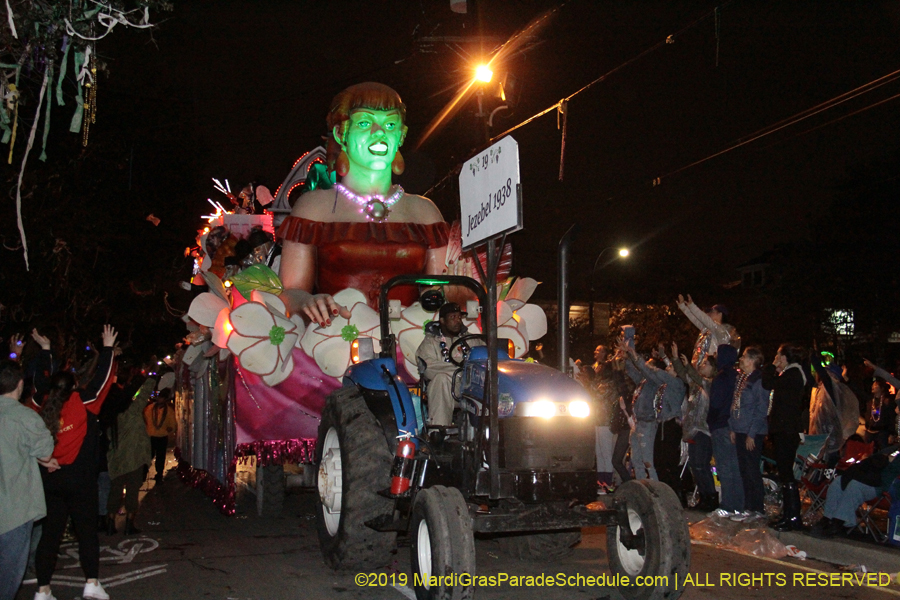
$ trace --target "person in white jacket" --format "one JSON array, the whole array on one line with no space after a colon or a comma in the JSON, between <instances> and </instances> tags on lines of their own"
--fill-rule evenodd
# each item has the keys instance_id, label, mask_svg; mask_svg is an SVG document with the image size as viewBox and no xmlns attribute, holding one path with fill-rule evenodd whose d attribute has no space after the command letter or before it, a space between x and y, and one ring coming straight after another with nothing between
<instances>
[{"instance_id":1,"label":"person in white jacket","mask_svg":"<svg viewBox=\"0 0 900 600\"><path fill-rule=\"evenodd\" d=\"M705 312L694 303L690 295L686 299L680 293L677 300L678 307L700 331L694 349L691 363L695 370L706 355L715 354L719 344L729 344L739 351L741 344L741 338L734 326L724 322L728 315L728 310L724 305L716 304Z\"/></svg>"}]
</instances>

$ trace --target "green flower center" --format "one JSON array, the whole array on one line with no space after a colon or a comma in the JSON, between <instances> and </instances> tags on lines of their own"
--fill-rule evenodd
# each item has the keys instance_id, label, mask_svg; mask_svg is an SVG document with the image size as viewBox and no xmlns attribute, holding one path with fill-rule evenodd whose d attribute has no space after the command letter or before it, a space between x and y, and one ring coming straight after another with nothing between
<instances>
[{"instance_id":1,"label":"green flower center","mask_svg":"<svg viewBox=\"0 0 900 600\"><path fill-rule=\"evenodd\" d=\"M359 335L359 331L357 327L352 324L348 324L342 328L341 333L341 337L345 342L351 342L357 339Z\"/></svg>"},{"instance_id":2,"label":"green flower center","mask_svg":"<svg viewBox=\"0 0 900 600\"><path fill-rule=\"evenodd\" d=\"M285 328L276 325L273 326L268 335L269 335L270 342L274 345L280 345L284 341L285 337Z\"/></svg>"}]
</instances>

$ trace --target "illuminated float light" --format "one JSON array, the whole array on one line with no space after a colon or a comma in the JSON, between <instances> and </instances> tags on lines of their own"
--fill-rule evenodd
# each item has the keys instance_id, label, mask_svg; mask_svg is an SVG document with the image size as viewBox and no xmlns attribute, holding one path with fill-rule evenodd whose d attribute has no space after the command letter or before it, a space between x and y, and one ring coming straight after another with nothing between
<instances>
[{"instance_id":1,"label":"illuminated float light","mask_svg":"<svg viewBox=\"0 0 900 600\"><path fill-rule=\"evenodd\" d=\"M296 168L296 167L304 158L310 154L310 151L307 151L298 158L293 165L292 168Z\"/></svg>"},{"instance_id":2,"label":"illuminated float light","mask_svg":"<svg viewBox=\"0 0 900 600\"><path fill-rule=\"evenodd\" d=\"M360 363L359 348L359 340L354 340L351 345L351 359L354 364Z\"/></svg>"},{"instance_id":3,"label":"illuminated float light","mask_svg":"<svg viewBox=\"0 0 900 600\"><path fill-rule=\"evenodd\" d=\"M229 288L232 287L232 283L231 280L225 280L224 279L223 284L225 288Z\"/></svg>"},{"instance_id":4,"label":"illuminated float light","mask_svg":"<svg viewBox=\"0 0 900 600\"><path fill-rule=\"evenodd\" d=\"M488 83L492 80L493 72L488 65L479 65L476 69L476 79L484 83Z\"/></svg>"},{"instance_id":5,"label":"illuminated float light","mask_svg":"<svg viewBox=\"0 0 900 600\"><path fill-rule=\"evenodd\" d=\"M623 258L628 257L630 253L629 249L625 248L623 248L618 251L619 256Z\"/></svg>"},{"instance_id":6,"label":"illuminated float light","mask_svg":"<svg viewBox=\"0 0 900 600\"><path fill-rule=\"evenodd\" d=\"M414 282L419 285L432 286L438 286L449 285L449 279L441 279L427 278L425 279L418 279Z\"/></svg>"}]
</instances>

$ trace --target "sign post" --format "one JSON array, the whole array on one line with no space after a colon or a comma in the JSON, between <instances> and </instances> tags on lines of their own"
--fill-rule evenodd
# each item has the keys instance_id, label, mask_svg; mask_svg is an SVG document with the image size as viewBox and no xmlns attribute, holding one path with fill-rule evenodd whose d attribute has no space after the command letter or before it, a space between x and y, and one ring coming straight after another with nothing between
<instances>
[{"instance_id":1,"label":"sign post","mask_svg":"<svg viewBox=\"0 0 900 600\"><path fill-rule=\"evenodd\" d=\"M489 409L489 425L488 434L489 446L488 461L490 473L490 499L500 498L500 482L498 428L498 390L496 305L497 307L496 274L507 234L522 228L522 200L517 144L513 138L506 137L464 163L459 179L461 213L462 249L468 250L487 242L487 268L485 273L476 257L475 263L487 291L487 306L483 307L482 320L487 339L487 350L485 392ZM496 241L499 236L499 250Z\"/></svg>"}]
</instances>

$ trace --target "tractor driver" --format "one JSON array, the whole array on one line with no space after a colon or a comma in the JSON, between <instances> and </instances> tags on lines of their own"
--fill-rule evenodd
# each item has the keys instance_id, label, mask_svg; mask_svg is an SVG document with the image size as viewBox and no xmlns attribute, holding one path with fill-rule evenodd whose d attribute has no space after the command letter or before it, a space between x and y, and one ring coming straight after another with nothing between
<instances>
[{"instance_id":1,"label":"tractor driver","mask_svg":"<svg viewBox=\"0 0 900 600\"><path fill-rule=\"evenodd\" d=\"M456 340L469 333L463 322L465 314L457 303L447 302L439 309L439 322L432 322L427 325L425 338L418 348L416 353L418 366L423 385L426 385L429 413L428 425L447 426L451 425L454 402L451 392L452 378L457 368L450 360L450 348ZM462 343L455 348L453 358L459 362L467 357L471 345L484 345L480 340L473 339Z\"/></svg>"}]
</instances>

